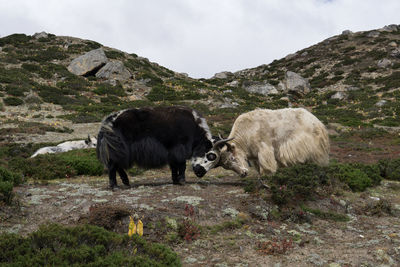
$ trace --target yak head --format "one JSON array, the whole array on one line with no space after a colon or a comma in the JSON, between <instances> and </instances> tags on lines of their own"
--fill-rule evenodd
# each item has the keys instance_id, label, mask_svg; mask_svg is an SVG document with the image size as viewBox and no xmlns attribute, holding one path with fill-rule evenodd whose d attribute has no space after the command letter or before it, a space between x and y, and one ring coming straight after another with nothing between
<instances>
[{"instance_id":1,"label":"yak head","mask_svg":"<svg viewBox=\"0 0 400 267\"><path fill-rule=\"evenodd\" d=\"M235 145L228 142L234 139L230 138L225 139L220 136L214 139L214 143L212 149L206 153L203 157L197 157L192 160L192 166L195 173L198 177L204 176L210 169L215 168L221 166L226 169L235 171L237 173L242 177L246 177L248 170L245 166L244 161L236 152Z\"/></svg>"},{"instance_id":2,"label":"yak head","mask_svg":"<svg viewBox=\"0 0 400 267\"><path fill-rule=\"evenodd\" d=\"M89 134L86 140L85 138L85 143L88 149L89 148L95 148L97 145L97 138L95 137L90 137L90 136Z\"/></svg>"}]
</instances>

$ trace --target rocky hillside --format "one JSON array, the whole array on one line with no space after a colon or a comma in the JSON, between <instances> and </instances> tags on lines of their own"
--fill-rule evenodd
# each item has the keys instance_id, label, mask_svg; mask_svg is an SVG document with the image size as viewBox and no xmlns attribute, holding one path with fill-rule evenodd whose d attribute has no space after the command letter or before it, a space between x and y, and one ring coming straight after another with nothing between
<instances>
[{"instance_id":1,"label":"rocky hillside","mask_svg":"<svg viewBox=\"0 0 400 267\"><path fill-rule=\"evenodd\" d=\"M108 113L122 108L158 104L181 104L191 106L206 114L213 130L227 134L234 119L238 114L258 107L275 108L302 106L309 108L322 120L336 127L387 127L396 131L400 125L400 91L400 26L392 25L376 30L354 33L347 31L266 65L233 73L227 72L217 73L212 79L193 79L184 74L172 71L135 54L128 54L91 41L42 33L32 35L16 34L0 38L0 99L0 118L3 124L0 134L0 140L9 140L10 133L16 135L20 133L39 134L46 132L74 132L73 124L98 122Z\"/></svg>"}]
</instances>

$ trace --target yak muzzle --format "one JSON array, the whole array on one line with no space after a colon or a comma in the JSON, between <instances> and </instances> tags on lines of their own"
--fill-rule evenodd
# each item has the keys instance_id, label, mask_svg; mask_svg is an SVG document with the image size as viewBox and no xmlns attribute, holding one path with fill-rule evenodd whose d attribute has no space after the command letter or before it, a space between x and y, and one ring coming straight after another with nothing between
<instances>
[{"instance_id":1,"label":"yak muzzle","mask_svg":"<svg viewBox=\"0 0 400 267\"><path fill-rule=\"evenodd\" d=\"M195 165L194 167L193 165L193 170L196 176L201 178L202 177L206 174L207 171L206 170L203 166L199 165Z\"/></svg>"}]
</instances>

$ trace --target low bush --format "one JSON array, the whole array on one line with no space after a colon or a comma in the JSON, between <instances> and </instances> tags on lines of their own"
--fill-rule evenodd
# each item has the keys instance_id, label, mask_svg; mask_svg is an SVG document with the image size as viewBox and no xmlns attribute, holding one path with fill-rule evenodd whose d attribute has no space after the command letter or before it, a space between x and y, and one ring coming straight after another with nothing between
<instances>
[{"instance_id":1,"label":"low bush","mask_svg":"<svg viewBox=\"0 0 400 267\"><path fill-rule=\"evenodd\" d=\"M369 165L358 163L348 163L344 164L338 163L334 163L326 167L321 167L311 163L307 164L300 164L293 166L279 169L275 174L267 178L271 188L271 199L277 204L285 204L292 201L293 202L304 200L311 200L321 194L329 194L329 187L333 184L340 184L351 189L353 191L363 191L369 187L377 185L382 181L382 169L387 170L388 163L374 164ZM326 187L325 191L320 189Z\"/></svg>"},{"instance_id":2,"label":"low bush","mask_svg":"<svg viewBox=\"0 0 400 267\"><path fill-rule=\"evenodd\" d=\"M398 159L390 159L380 160L378 164L379 167L381 172L381 176L385 178L386 179L400 181L400 158Z\"/></svg>"},{"instance_id":3,"label":"low bush","mask_svg":"<svg viewBox=\"0 0 400 267\"><path fill-rule=\"evenodd\" d=\"M26 159L21 157L17 157L10 160L9 165L11 170L19 170L23 173L25 177L31 178L37 180L47 180L63 178L70 178L79 175L87 175L98 176L103 174L103 167L97 159L95 149L84 149L82 150L75 150L58 154L47 154L39 155L34 158L30 158Z\"/></svg>"},{"instance_id":4,"label":"low bush","mask_svg":"<svg viewBox=\"0 0 400 267\"><path fill-rule=\"evenodd\" d=\"M72 227L66 227L55 224L43 225L36 231L25 237L14 234L2 234L0 237L0 265L5 266L180 266L181 264L178 256L169 248L161 244L148 242L136 235L131 237L111 232L99 227L87 225Z\"/></svg>"},{"instance_id":5,"label":"low bush","mask_svg":"<svg viewBox=\"0 0 400 267\"><path fill-rule=\"evenodd\" d=\"M23 104L24 102L23 100L17 97L7 97L3 99L4 104L10 106L18 106Z\"/></svg>"},{"instance_id":6,"label":"low bush","mask_svg":"<svg viewBox=\"0 0 400 267\"><path fill-rule=\"evenodd\" d=\"M22 181L22 176L19 174L10 171L2 167L0 167L0 202L4 202L8 205L11 201L13 196L13 186L20 184Z\"/></svg>"}]
</instances>

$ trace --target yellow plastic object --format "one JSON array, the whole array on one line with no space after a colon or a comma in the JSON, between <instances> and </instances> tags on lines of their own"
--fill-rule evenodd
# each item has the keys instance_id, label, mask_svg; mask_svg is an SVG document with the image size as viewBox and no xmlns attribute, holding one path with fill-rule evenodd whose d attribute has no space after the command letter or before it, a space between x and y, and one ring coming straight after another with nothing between
<instances>
[{"instance_id":1,"label":"yellow plastic object","mask_svg":"<svg viewBox=\"0 0 400 267\"><path fill-rule=\"evenodd\" d=\"M137 233L139 236L143 236L143 224L141 220L139 218L137 225Z\"/></svg>"},{"instance_id":2,"label":"yellow plastic object","mask_svg":"<svg viewBox=\"0 0 400 267\"><path fill-rule=\"evenodd\" d=\"M128 235L131 236L136 233L136 226L132 217L130 216L129 228Z\"/></svg>"}]
</instances>

